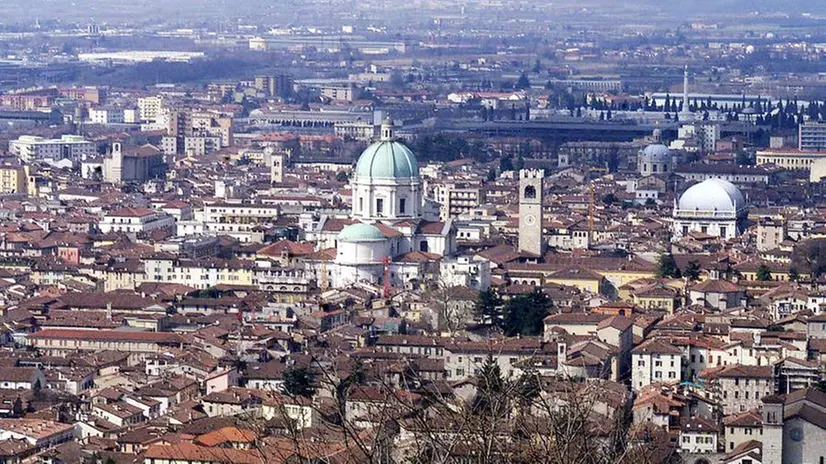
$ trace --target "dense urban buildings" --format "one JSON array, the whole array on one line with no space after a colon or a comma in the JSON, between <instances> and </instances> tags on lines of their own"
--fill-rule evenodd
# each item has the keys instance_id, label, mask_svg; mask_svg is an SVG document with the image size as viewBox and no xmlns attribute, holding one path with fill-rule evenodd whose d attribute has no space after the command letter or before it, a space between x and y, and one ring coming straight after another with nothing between
<instances>
[{"instance_id":1,"label":"dense urban buildings","mask_svg":"<svg viewBox=\"0 0 826 464\"><path fill-rule=\"evenodd\" d=\"M826 6L820 2L522 2L251 2L97 2L90 0L32 5L10 0L0 4L0 456L0 463L158 464L423 463L823 464L826 458L826 210Z\"/></svg>"}]
</instances>

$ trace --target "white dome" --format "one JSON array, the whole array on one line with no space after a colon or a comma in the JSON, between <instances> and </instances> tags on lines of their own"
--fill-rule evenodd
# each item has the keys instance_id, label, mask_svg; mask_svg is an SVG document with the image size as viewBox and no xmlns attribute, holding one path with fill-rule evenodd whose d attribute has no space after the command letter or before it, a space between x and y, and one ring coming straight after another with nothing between
<instances>
[{"instance_id":1,"label":"white dome","mask_svg":"<svg viewBox=\"0 0 826 464\"><path fill-rule=\"evenodd\" d=\"M641 151L642 162L657 163L669 163L672 161L670 151L664 144L651 144Z\"/></svg>"},{"instance_id":2,"label":"white dome","mask_svg":"<svg viewBox=\"0 0 826 464\"><path fill-rule=\"evenodd\" d=\"M735 185L727 181L720 179L709 179L694 185L685 191L680 198L678 204L678 209L685 211L708 211L737 212L746 207L745 199L742 194Z\"/></svg>"}]
</instances>

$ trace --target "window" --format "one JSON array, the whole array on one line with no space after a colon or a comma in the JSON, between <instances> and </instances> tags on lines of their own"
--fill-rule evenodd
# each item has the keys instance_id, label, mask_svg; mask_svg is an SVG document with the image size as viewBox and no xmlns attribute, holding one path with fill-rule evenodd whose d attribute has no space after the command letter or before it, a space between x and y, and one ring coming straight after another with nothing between
<instances>
[{"instance_id":1,"label":"window","mask_svg":"<svg viewBox=\"0 0 826 464\"><path fill-rule=\"evenodd\" d=\"M376 199L376 214L380 216L383 215L384 209L383 207L384 203L384 199L378 198L380 199Z\"/></svg>"},{"instance_id":2,"label":"window","mask_svg":"<svg viewBox=\"0 0 826 464\"><path fill-rule=\"evenodd\" d=\"M363 197L359 197L359 209L358 207L359 212L362 212L364 208L364 204L363 206L364 201Z\"/></svg>"},{"instance_id":3,"label":"window","mask_svg":"<svg viewBox=\"0 0 826 464\"><path fill-rule=\"evenodd\" d=\"M526 186L526 187L524 191L524 195L523 195L525 199L535 199L536 197L536 192L537 194L535 187L531 185Z\"/></svg>"},{"instance_id":4,"label":"window","mask_svg":"<svg viewBox=\"0 0 826 464\"><path fill-rule=\"evenodd\" d=\"M406 212L406 200L405 198L401 198L399 201L399 213L401 214L405 214Z\"/></svg>"}]
</instances>

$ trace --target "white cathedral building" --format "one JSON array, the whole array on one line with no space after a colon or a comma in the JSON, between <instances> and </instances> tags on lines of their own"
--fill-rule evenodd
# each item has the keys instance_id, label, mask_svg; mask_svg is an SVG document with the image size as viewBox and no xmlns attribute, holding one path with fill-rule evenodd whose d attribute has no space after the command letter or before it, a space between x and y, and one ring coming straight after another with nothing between
<instances>
[{"instance_id":1,"label":"white cathedral building","mask_svg":"<svg viewBox=\"0 0 826 464\"><path fill-rule=\"evenodd\" d=\"M381 138L364 150L357 162L352 181L352 203L349 217L321 216L304 226L308 240L316 242L316 257L307 261L307 268L329 287L338 288L364 281L383 285L386 271L393 287L408 288L439 273L438 260L456 253L456 230L452 220L439 221L439 206L424 198L417 159L410 149L394 137L392 121L386 120L381 127Z\"/></svg>"},{"instance_id":2,"label":"white cathedral building","mask_svg":"<svg viewBox=\"0 0 826 464\"><path fill-rule=\"evenodd\" d=\"M673 237L677 238L687 235L691 232L699 232L710 236L719 237L726 240L737 237L743 231L748 212L745 199L739 189L733 184L725 180L715 178L703 181L688 188L674 204L673 217Z\"/></svg>"}]
</instances>

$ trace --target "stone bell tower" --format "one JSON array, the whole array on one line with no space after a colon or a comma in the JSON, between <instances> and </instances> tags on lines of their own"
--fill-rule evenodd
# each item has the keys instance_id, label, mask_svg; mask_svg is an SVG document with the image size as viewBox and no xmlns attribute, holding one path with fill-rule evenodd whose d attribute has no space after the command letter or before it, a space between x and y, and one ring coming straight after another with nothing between
<instances>
[{"instance_id":1,"label":"stone bell tower","mask_svg":"<svg viewBox=\"0 0 826 464\"><path fill-rule=\"evenodd\" d=\"M543 184L544 178L544 170L538 169L519 170L519 220L518 247L520 252L525 252L538 256L542 256L545 250L544 245L542 221L542 208L544 196Z\"/></svg>"}]
</instances>

